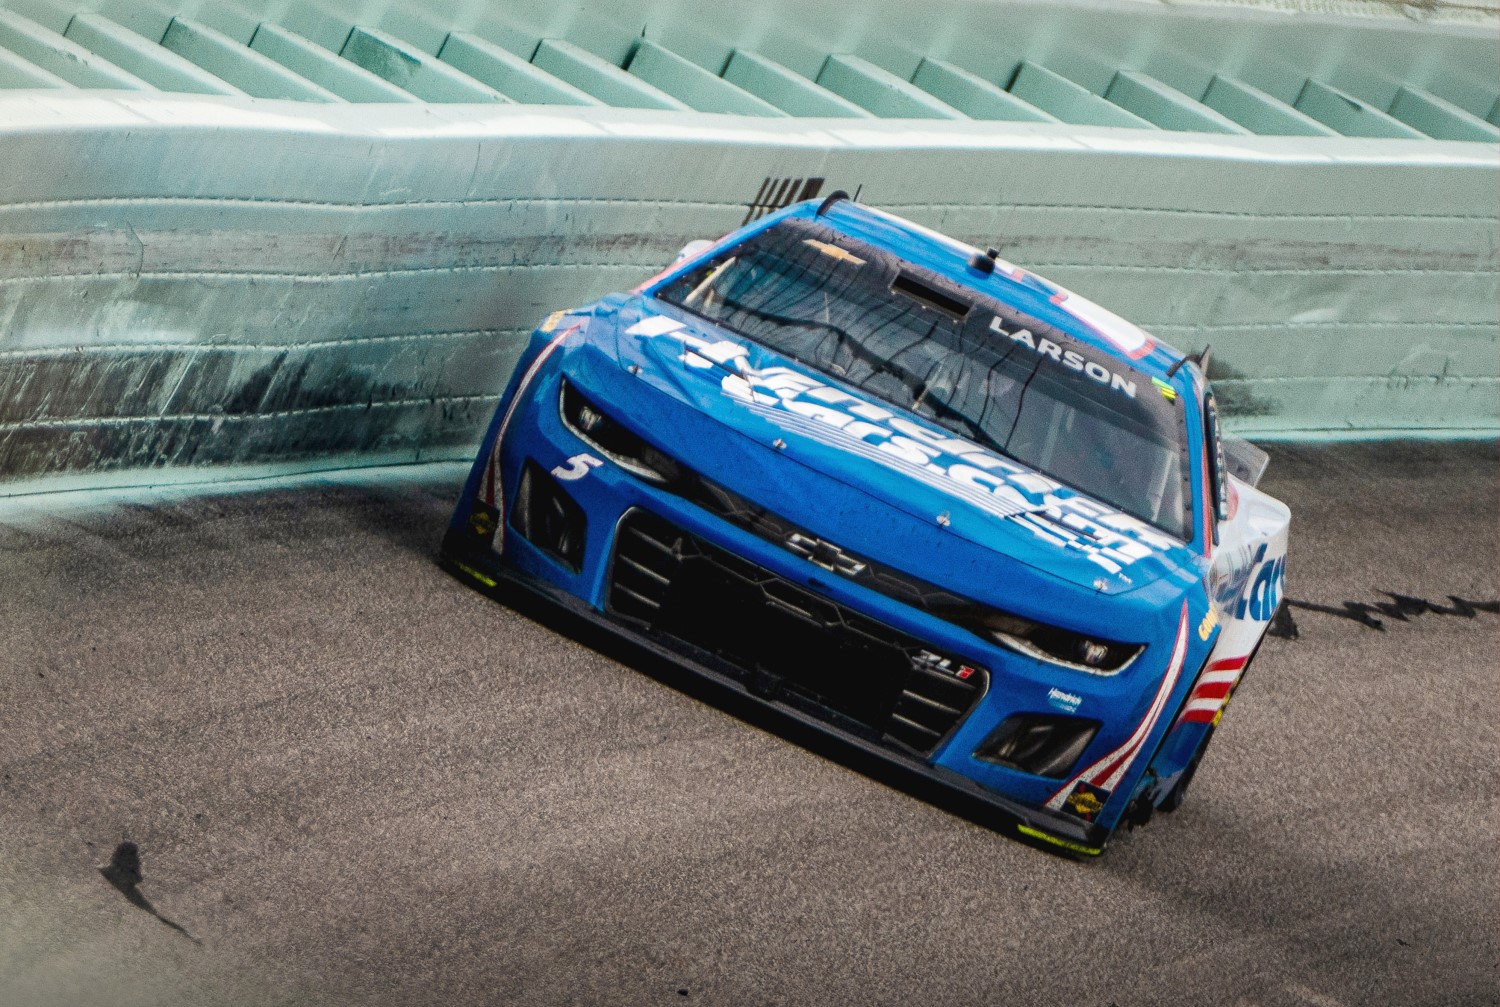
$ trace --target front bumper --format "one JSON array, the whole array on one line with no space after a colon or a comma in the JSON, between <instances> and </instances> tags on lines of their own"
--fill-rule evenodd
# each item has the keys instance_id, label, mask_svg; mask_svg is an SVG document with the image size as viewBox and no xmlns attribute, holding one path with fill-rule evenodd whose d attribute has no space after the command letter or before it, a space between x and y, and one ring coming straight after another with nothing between
<instances>
[{"instance_id":1,"label":"front bumper","mask_svg":"<svg viewBox=\"0 0 1500 1007\"><path fill-rule=\"evenodd\" d=\"M552 583L502 561L494 552L473 547L472 537L459 530L450 530L444 540L441 560L450 571L491 594L499 594L506 583L521 588L678 666L746 697L790 719L945 788L979 802L1005 816L1021 835L1076 855L1095 856L1102 853L1110 831L1100 825L1012 800L950 769L871 738L854 720L841 723L794 693L768 686L766 680L676 637L651 631L638 621L603 611Z\"/></svg>"}]
</instances>

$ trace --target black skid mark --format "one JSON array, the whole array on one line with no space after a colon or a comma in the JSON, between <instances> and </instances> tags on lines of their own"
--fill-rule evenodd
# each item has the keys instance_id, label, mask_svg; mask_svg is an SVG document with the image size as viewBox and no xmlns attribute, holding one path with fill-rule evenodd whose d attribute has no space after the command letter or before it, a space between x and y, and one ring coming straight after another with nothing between
<instances>
[{"instance_id":1,"label":"black skid mark","mask_svg":"<svg viewBox=\"0 0 1500 1007\"><path fill-rule=\"evenodd\" d=\"M149 913L166 926L180 933L195 944L202 946L202 941L191 934L182 926L162 915L139 891L138 886L143 879L138 847L134 842L124 841L117 846L109 864L99 869L100 874L113 886L123 894L132 905Z\"/></svg>"}]
</instances>

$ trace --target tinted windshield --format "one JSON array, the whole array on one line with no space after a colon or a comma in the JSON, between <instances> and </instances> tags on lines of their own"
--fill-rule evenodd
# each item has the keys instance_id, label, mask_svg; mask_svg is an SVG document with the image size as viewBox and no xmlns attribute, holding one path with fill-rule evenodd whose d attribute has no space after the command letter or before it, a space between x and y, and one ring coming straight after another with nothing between
<instances>
[{"instance_id":1,"label":"tinted windshield","mask_svg":"<svg viewBox=\"0 0 1500 1007\"><path fill-rule=\"evenodd\" d=\"M1138 371L997 300L951 282L815 221L787 219L662 287L656 296L1029 466L1178 537L1190 538L1190 497L1181 406Z\"/></svg>"}]
</instances>

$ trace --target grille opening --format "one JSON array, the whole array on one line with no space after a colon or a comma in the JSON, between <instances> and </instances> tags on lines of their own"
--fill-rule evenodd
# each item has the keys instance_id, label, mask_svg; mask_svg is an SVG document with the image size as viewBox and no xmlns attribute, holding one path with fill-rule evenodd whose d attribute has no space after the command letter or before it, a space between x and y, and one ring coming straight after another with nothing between
<instances>
[{"instance_id":1,"label":"grille opening","mask_svg":"<svg viewBox=\"0 0 1500 1007\"><path fill-rule=\"evenodd\" d=\"M584 553L587 520L582 509L552 476L533 459L528 459L524 467L515 497L510 520L511 525L519 535L575 572L581 569Z\"/></svg>"},{"instance_id":2,"label":"grille opening","mask_svg":"<svg viewBox=\"0 0 1500 1007\"><path fill-rule=\"evenodd\" d=\"M1043 714L1017 714L1004 720L975 751L975 758L1051 778L1061 779L1069 774L1101 726L1099 721L1070 716Z\"/></svg>"},{"instance_id":3,"label":"grille opening","mask_svg":"<svg viewBox=\"0 0 1500 1007\"><path fill-rule=\"evenodd\" d=\"M731 666L753 692L794 705L880 743L928 755L970 711L987 684L987 671L926 647L918 639L829 600L644 511L633 510L621 521L611 573L609 605L612 612L644 623L654 632L708 653Z\"/></svg>"}]
</instances>

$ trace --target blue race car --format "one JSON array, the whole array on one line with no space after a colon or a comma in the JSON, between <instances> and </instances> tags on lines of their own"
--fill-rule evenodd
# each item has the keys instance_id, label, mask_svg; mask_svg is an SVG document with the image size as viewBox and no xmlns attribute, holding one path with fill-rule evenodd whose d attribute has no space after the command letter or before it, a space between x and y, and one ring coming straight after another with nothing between
<instances>
[{"instance_id":1,"label":"blue race car","mask_svg":"<svg viewBox=\"0 0 1500 1007\"><path fill-rule=\"evenodd\" d=\"M535 331L488 430L443 544L449 568L486 587L514 580L638 643L832 734L1005 810L1022 834L1084 856L1100 853L1114 828L1179 806L1202 753L1281 599L1289 510L1254 488L1266 459L1253 445L1221 437L1204 358L1187 358L1099 306L999 258L836 194L791 206L713 243L692 244L675 265L635 290L552 315Z\"/></svg>"}]
</instances>

